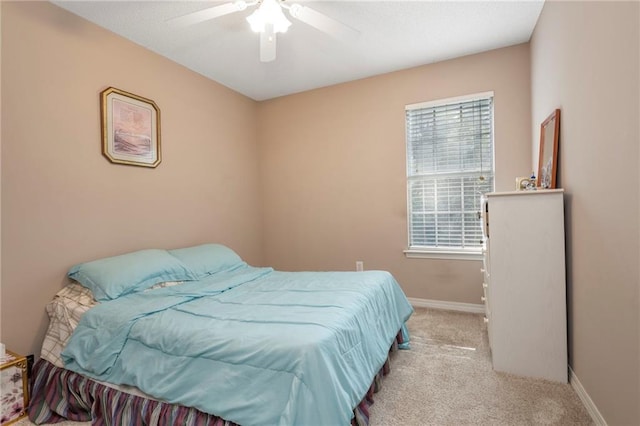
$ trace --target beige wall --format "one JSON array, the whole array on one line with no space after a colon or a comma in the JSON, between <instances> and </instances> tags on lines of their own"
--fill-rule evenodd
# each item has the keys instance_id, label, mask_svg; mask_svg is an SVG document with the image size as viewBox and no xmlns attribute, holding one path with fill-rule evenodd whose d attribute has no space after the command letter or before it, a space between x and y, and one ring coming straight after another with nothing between
<instances>
[{"instance_id":1,"label":"beige wall","mask_svg":"<svg viewBox=\"0 0 640 426\"><path fill-rule=\"evenodd\" d=\"M538 124L556 107L563 109L559 182L567 191L567 260L571 365L608 424L639 424L640 377L639 208L640 190L638 28L638 3L546 3L531 44L516 46L294 95L258 104L48 3L0 3L2 114L1 139L1 341L21 353L37 353L47 323L44 306L64 283L67 268L77 262L147 247L177 247L211 240L229 244L252 264L269 264L281 269L353 269L356 260L363 260L367 269L387 269L394 273L409 296L478 304L480 295L479 262L406 259L402 253L407 241L404 128L404 104L494 90L497 190L511 190L515 176L528 174L537 158ZM161 107L163 163L155 170L109 164L100 154L98 92L110 85L153 99Z\"/></svg>"},{"instance_id":2,"label":"beige wall","mask_svg":"<svg viewBox=\"0 0 640 426\"><path fill-rule=\"evenodd\" d=\"M149 247L179 247L207 241L227 243L250 263L262 263L255 118L257 103L46 2L2 2L2 279L2 340L9 348L22 353L38 353L47 322L44 306L64 283L66 270L74 263ZM156 169L110 164L101 154L99 92L110 85L154 100L161 110L162 162Z\"/></svg>"},{"instance_id":3,"label":"beige wall","mask_svg":"<svg viewBox=\"0 0 640 426\"><path fill-rule=\"evenodd\" d=\"M639 334L639 205L639 92L640 10L638 2L549 2L545 5L531 42L532 82L532 117L534 142L539 139L539 123L555 108L562 109L559 174L559 184L566 189L567 272L568 282L570 364L584 387L609 425L640 425Z\"/></svg>"},{"instance_id":4,"label":"beige wall","mask_svg":"<svg viewBox=\"0 0 640 426\"><path fill-rule=\"evenodd\" d=\"M409 297L479 304L481 294L480 261L452 261L404 258L403 249L407 247L405 129L404 107L408 104L488 91L495 91L495 130L497 190L512 190L516 176L529 175L531 165L530 142L530 80L529 46L526 44L388 74L263 102L259 106L260 156L266 263L288 270L321 269L354 270L356 260L363 260L365 268L391 270Z\"/></svg>"}]
</instances>

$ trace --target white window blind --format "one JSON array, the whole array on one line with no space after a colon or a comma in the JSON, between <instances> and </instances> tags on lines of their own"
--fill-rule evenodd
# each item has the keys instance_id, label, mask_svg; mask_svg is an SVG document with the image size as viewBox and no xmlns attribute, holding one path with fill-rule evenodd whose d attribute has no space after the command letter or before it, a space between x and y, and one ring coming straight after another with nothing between
<instances>
[{"instance_id":1,"label":"white window blind","mask_svg":"<svg viewBox=\"0 0 640 426\"><path fill-rule=\"evenodd\" d=\"M481 223L478 217L481 194L493 191L494 183L493 140L493 94L484 94L464 98L406 106L407 169L409 240L409 249L444 251L479 251L482 243Z\"/></svg>"}]
</instances>

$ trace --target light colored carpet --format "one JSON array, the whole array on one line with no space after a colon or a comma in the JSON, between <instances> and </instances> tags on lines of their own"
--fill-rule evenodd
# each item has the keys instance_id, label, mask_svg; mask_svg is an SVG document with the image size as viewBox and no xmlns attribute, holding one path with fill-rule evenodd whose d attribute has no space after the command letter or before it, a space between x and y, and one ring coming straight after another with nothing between
<instances>
[{"instance_id":1,"label":"light colored carpet","mask_svg":"<svg viewBox=\"0 0 640 426\"><path fill-rule=\"evenodd\" d=\"M371 408L371 426L482 425L500 426L537 425L593 425L591 418L570 385L518 377L492 371L485 326L480 315L419 308L408 322L411 338L411 350L398 351L392 357L391 374L385 378L381 391L375 397L375 402ZM59 426L79 426L91 423L62 422ZM26 419L15 424L21 426L33 424Z\"/></svg>"},{"instance_id":2,"label":"light colored carpet","mask_svg":"<svg viewBox=\"0 0 640 426\"><path fill-rule=\"evenodd\" d=\"M420 308L416 310L408 323L411 339L411 350L397 352L392 358L390 375L386 377L371 409L371 426L423 425L593 425L593 421L570 385L535 379L524 378L493 371L490 358L486 329L481 315Z\"/></svg>"}]
</instances>

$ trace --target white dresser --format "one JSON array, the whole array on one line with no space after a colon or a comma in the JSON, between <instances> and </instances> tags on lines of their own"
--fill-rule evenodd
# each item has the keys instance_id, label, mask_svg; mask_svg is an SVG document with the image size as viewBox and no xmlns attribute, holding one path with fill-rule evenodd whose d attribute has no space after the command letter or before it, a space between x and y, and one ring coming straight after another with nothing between
<instances>
[{"instance_id":1,"label":"white dresser","mask_svg":"<svg viewBox=\"0 0 640 426\"><path fill-rule=\"evenodd\" d=\"M484 299L493 366L496 371L563 382L568 380L564 222L563 189L553 190L523 191L487 194L483 206L483 225L485 232L483 272Z\"/></svg>"}]
</instances>

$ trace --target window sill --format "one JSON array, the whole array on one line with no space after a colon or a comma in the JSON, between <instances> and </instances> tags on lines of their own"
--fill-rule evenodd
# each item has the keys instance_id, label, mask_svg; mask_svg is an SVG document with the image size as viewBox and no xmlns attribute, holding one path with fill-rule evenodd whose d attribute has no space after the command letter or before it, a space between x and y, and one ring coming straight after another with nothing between
<instances>
[{"instance_id":1,"label":"window sill","mask_svg":"<svg viewBox=\"0 0 640 426\"><path fill-rule=\"evenodd\" d=\"M417 249L407 249L403 251L407 258L441 259L448 260L482 260L483 256L482 251L451 251L439 250Z\"/></svg>"}]
</instances>

